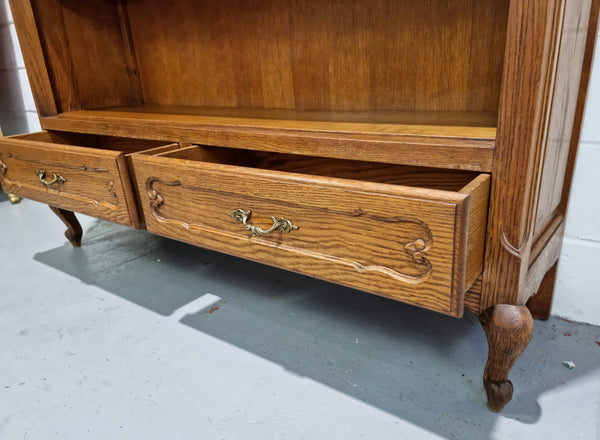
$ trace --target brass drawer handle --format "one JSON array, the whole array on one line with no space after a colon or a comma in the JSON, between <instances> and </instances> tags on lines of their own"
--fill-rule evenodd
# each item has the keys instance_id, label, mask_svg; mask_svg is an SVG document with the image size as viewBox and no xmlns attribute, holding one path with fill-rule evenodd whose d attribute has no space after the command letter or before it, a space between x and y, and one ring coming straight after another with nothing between
<instances>
[{"instance_id":1,"label":"brass drawer handle","mask_svg":"<svg viewBox=\"0 0 600 440\"><path fill-rule=\"evenodd\" d=\"M46 171L42 169L41 169L36 172L40 182L41 183L46 187L48 187L55 184L61 184L66 183L66 179L65 179L59 174L53 173L53 180L49 181L45 179L46 175Z\"/></svg>"},{"instance_id":2,"label":"brass drawer handle","mask_svg":"<svg viewBox=\"0 0 600 440\"><path fill-rule=\"evenodd\" d=\"M273 224L269 229L265 230L253 225L247 223L251 214L251 210L236 209L229 214L235 221L244 225L245 229L249 231L254 236L260 236L269 234L273 232L287 232L287 233L300 228L297 226L293 225L291 221L284 218L276 219L275 217L271 217Z\"/></svg>"}]
</instances>

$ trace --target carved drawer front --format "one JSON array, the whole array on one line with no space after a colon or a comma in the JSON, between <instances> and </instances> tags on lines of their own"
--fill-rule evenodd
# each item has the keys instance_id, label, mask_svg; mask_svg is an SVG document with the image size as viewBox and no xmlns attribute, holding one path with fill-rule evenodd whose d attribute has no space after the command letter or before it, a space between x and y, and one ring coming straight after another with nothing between
<instances>
[{"instance_id":1,"label":"carved drawer front","mask_svg":"<svg viewBox=\"0 0 600 440\"><path fill-rule=\"evenodd\" d=\"M195 146L157 155L133 155L133 162L148 231L168 237L323 279L455 316L462 316L465 291L481 272L489 180L489 176L467 173L259 152L213 147Z\"/></svg>"},{"instance_id":2,"label":"carved drawer front","mask_svg":"<svg viewBox=\"0 0 600 440\"><path fill-rule=\"evenodd\" d=\"M134 227L139 227L139 219L124 153L157 146L157 142L57 132L42 132L24 135L0 138L0 180L5 191L62 208Z\"/></svg>"}]
</instances>

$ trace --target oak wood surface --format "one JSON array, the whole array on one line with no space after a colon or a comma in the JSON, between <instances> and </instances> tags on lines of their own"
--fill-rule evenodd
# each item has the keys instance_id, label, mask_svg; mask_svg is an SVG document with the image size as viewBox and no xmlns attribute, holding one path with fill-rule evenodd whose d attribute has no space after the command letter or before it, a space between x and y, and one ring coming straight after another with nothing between
<instances>
[{"instance_id":1,"label":"oak wood surface","mask_svg":"<svg viewBox=\"0 0 600 440\"><path fill-rule=\"evenodd\" d=\"M556 235L562 236L563 231L553 232L554 228L559 229L562 225L564 229L563 217L567 209L577 150L579 142L585 108L596 39L600 15L600 0L593 0L591 6L590 17L582 69L574 118L573 129L570 140L570 147L567 160L561 199L554 213L550 216L551 220L545 230L539 233L532 248L532 261L536 259L539 254L546 248L541 246L546 243L550 249L546 254L551 255L560 251L560 245L556 243ZM550 317L553 299L558 264L557 262L543 275L545 266L540 263L533 267L534 271L528 275L530 288L526 291L526 295L531 295L538 283L539 277L543 276L536 293L527 300L527 305L534 318L546 320ZM546 257L545 265L553 259Z\"/></svg>"},{"instance_id":2,"label":"oak wood surface","mask_svg":"<svg viewBox=\"0 0 600 440\"><path fill-rule=\"evenodd\" d=\"M139 227L139 220L126 163L122 152L98 148L88 148L67 143L53 143L51 133L43 132L4 138L0 139L0 178L5 189L27 198L47 203L55 207L82 213L133 227ZM37 174L39 170L46 170L45 181L51 181L54 174L59 175L67 181L47 186L42 184ZM84 144L99 140L98 145L117 144L124 147L121 141L110 138L93 136ZM60 142L82 140L82 135L77 134L71 135L59 134ZM144 145L153 146L156 142L141 141Z\"/></svg>"},{"instance_id":3,"label":"oak wood surface","mask_svg":"<svg viewBox=\"0 0 600 440\"><path fill-rule=\"evenodd\" d=\"M564 179L570 150L575 114L579 96L580 81L588 36L588 30L592 0L587 1L566 2L561 32L560 45L551 100L551 113L548 120L547 139L542 158L543 168L540 172L538 193L536 197L537 201L533 230L533 236L539 234L552 219L558 206L562 199Z\"/></svg>"},{"instance_id":4,"label":"oak wood surface","mask_svg":"<svg viewBox=\"0 0 600 440\"><path fill-rule=\"evenodd\" d=\"M77 147L89 147L86 151L103 150L108 150L121 152L129 154L139 152L143 153L155 151L153 149L164 147L168 149L172 149L172 144L165 145L165 142L130 138L123 138L101 135L93 135L77 133L54 131L42 131L35 133L29 133L22 135L11 136L9 139L41 142L55 144L76 146Z\"/></svg>"},{"instance_id":5,"label":"oak wood surface","mask_svg":"<svg viewBox=\"0 0 600 440\"><path fill-rule=\"evenodd\" d=\"M508 379L510 370L518 358L523 352L531 340L533 329L533 322L532 317L527 307L502 304L499 304L485 310L479 317L487 337L489 348L488 358L483 378L488 401L488 408L495 412L500 412L511 399L513 394L513 383Z\"/></svg>"},{"instance_id":6,"label":"oak wood surface","mask_svg":"<svg viewBox=\"0 0 600 440\"><path fill-rule=\"evenodd\" d=\"M358 111L330 110L265 109L259 108L237 107L180 106L168 105L145 104L143 105L97 109L102 111L132 113L129 117L142 119L152 117L174 120L192 118L198 122L227 125L260 126L280 128L285 124L290 124L291 129L352 132L380 134L396 134L435 135L478 140L495 139L498 111L477 112L457 111L414 111L380 110L375 109ZM88 114L82 110L74 115Z\"/></svg>"},{"instance_id":7,"label":"oak wood surface","mask_svg":"<svg viewBox=\"0 0 600 440\"><path fill-rule=\"evenodd\" d=\"M561 249L565 227L565 222L557 218L557 226L555 231L534 261L532 261L528 270L526 283L519 295L526 303L528 299L537 292L546 273L558 260L560 256Z\"/></svg>"},{"instance_id":8,"label":"oak wood surface","mask_svg":"<svg viewBox=\"0 0 600 440\"><path fill-rule=\"evenodd\" d=\"M302 112L279 110L256 110L244 109L232 110L185 107L142 106L102 110L69 112L54 117L42 118L42 125L45 129L87 133L101 133L116 136L131 137L280 152L390 163L480 171L490 171L494 150L496 116L492 113L370 112Z\"/></svg>"},{"instance_id":9,"label":"oak wood surface","mask_svg":"<svg viewBox=\"0 0 600 440\"><path fill-rule=\"evenodd\" d=\"M468 0L417 2L409 0L379 0L371 3L361 0L302 2L274 0L223 0L218 2L179 0L176 7L161 0L129 0L128 12L145 102L149 104L271 108L348 110L371 110L496 111L498 106L508 5L508 0L489 0L480 3Z\"/></svg>"},{"instance_id":10,"label":"oak wood surface","mask_svg":"<svg viewBox=\"0 0 600 440\"><path fill-rule=\"evenodd\" d=\"M181 148L181 144L177 143L164 145L161 141L161 145L156 147L147 148L148 144L142 149L138 148L134 151L126 153L124 157L125 159L130 184L134 196L136 209L138 214L140 228L145 228L145 223L143 207L142 207L139 194L143 193L137 186L136 171L133 165L132 155L139 154L156 155L162 153L175 150Z\"/></svg>"},{"instance_id":11,"label":"oak wood surface","mask_svg":"<svg viewBox=\"0 0 600 440\"><path fill-rule=\"evenodd\" d=\"M469 194L309 175L172 158L162 155L157 157L134 155L133 160L141 195L148 230L169 237L303 273L422 306L455 316L461 316L464 291L464 266L466 259L467 230L457 234L457 222L467 223L467 217L456 217L464 206L468 211ZM285 217L301 229L285 234L275 234L262 237L250 237L246 230L227 215L235 209L252 209L251 221L265 229L272 223L270 216ZM455 291L453 276L460 279L463 290Z\"/></svg>"},{"instance_id":12,"label":"oak wood surface","mask_svg":"<svg viewBox=\"0 0 600 440\"><path fill-rule=\"evenodd\" d=\"M255 170L270 170L314 176L331 177L431 189L438 189L446 191L463 192L468 195L474 190L470 186L477 186L480 180L485 180L485 176L476 179L479 175L473 172L459 171L379 163L373 163L356 160L333 159L293 154L288 154L205 146L193 146L157 152L155 156L246 167Z\"/></svg>"},{"instance_id":13,"label":"oak wood surface","mask_svg":"<svg viewBox=\"0 0 600 440\"><path fill-rule=\"evenodd\" d=\"M495 304L525 304L529 293L527 274L531 263L530 254L534 241L536 213L550 209L538 202L538 196L549 190L541 187L545 165L550 170L560 165L561 172L551 178L563 182L565 169L560 160L553 155L561 145L568 149L572 144L549 138L549 124L553 119L562 120L562 127L570 129L574 121L574 113L571 109L577 99L562 91L565 87L570 90L573 86L567 83L578 82L583 68L584 41L591 30L588 25L591 0L556 0L545 2L528 0L511 3L503 79L504 87L501 95L497 138L492 175L492 182L481 305L482 310ZM547 266L539 270L546 272L555 262L547 260ZM547 157L544 153L548 148L556 151ZM569 68L562 68L566 60L570 60ZM573 90L580 91L578 85Z\"/></svg>"},{"instance_id":14,"label":"oak wood surface","mask_svg":"<svg viewBox=\"0 0 600 440\"><path fill-rule=\"evenodd\" d=\"M549 86L549 75L556 55L546 47L546 42L554 43L555 26L561 17L556 17L561 10L558 0L548 1L526 0L521 2L512 1L509 16L503 82L506 86L502 89L496 149L492 172L492 184L481 303L482 311L496 304L516 304L527 262L528 226L533 188L534 159L539 148L537 141L544 123L539 122L546 110L543 100Z\"/></svg>"},{"instance_id":15,"label":"oak wood surface","mask_svg":"<svg viewBox=\"0 0 600 440\"><path fill-rule=\"evenodd\" d=\"M530 260L532 263L535 262L538 257L545 249L550 241L557 235L562 236L562 232L564 229L564 224L565 220L563 216L558 215L553 218L551 223L547 225L546 229L539 234L536 238L531 248L530 255ZM556 257L558 258L558 254Z\"/></svg>"},{"instance_id":16,"label":"oak wood surface","mask_svg":"<svg viewBox=\"0 0 600 440\"><path fill-rule=\"evenodd\" d=\"M130 75L132 67L129 50L125 48L122 30L122 20L115 2L103 0L23 0L31 2L49 73L53 84L56 104L59 111L71 111L86 108L101 108L119 105L132 105L139 102L138 89L135 78Z\"/></svg>"},{"instance_id":17,"label":"oak wood surface","mask_svg":"<svg viewBox=\"0 0 600 440\"><path fill-rule=\"evenodd\" d=\"M65 232L65 236L69 241L73 247L80 247L83 233L81 226L74 213L54 206L50 206L50 208L63 222L67 226L67 230Z\"/></svg>"},{"instance_id":18,"label":"oak wood surface","mask_svg":"<svg viewBox=\"0 0 600 440\"><path fill-rule=\"evenodd\" d=\"M571 145L568 158L564 181L562 198L557 210L559 213L566 213L571 191L571 187L582 126L583 119L586 107L591 74L591 69L594 57L600 18L600 0L593 0L590 15L590 19L587 36L587 43L585 49L585 54L578 93L578 100L574 120L574 126L571 138Z\"/></svg>"},{"instance_id":19,"label":"oak wood surface","mask_svg":"<svg viewBox=\"0 0 600 440\"><path fill-rule=\"evenodd\" d=\"M487 213L489 204L490 176L486 174L480 175L459 191L462 193L471 194L471 199L468 214L468 230L467 249L466 254L467 256L466 269L465 287L468 291L472 285L482 272L483 266L484 249L487 220Z\"/></svg>"},{"instance_id":20,"label":"oak wood surface","mask_svg":"<svg viewBox=\"0 0 600 440\"><path fill-rule=\"evenodd\" d=\"M76 81L73 63L68 48L68 41L61 8L60 0L40 1L24 1L30 4L35 18L35 22L43 52L47 70L52 86L54 97L54 103L58 112L80 109L79 87Z\"/></svg>"},{"instance_id":21,"label":"oak wood surface","mask_svg":"<svg viewBox=\"0 0 600 440\"><path fill-rule=\"evenodd\" d=\"M553 292L556 279L558 263L555 263L553 267L545 274L535 295L531 296L527 302L526 305L530 311L534 319L548 320L550 318L553 299Z\"/></svg>"},{"instance_id":22,"label":"oak wood surface","mask_svg":"<svg viewBox=\"0 0 600 440\"><path fill-rule=\"evenodd\" d=\"M465 294L464 303L465 309L466 309L474 314L479 315L480 313L480 306L482 286L482 276L480 275L473 283L469 289Z\"/></svg>"},{"instance_id":23,"label":"oak wood surface","mask_svg":"<svg viewBox=\"0 0 600 440\"><path fill-rule=\"evenodd\" d=\"M139 74L139 70L132 39L129 18L127 8L127 0L116 0L116 12L122 40L125 59L124 61L129 79L129 84L131 85L132 103L139 105L144 102L142 86Z\"/></svg>"}]
</instances>

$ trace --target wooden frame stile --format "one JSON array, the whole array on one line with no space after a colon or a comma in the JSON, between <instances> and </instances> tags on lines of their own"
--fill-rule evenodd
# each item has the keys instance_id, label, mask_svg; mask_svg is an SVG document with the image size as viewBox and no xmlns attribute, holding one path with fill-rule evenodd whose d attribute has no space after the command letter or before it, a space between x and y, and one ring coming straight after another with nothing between
<instances>
[{"instance_id":1,"label":"wooden frame stile","mask_svg":"<svg viewBox=\"0 0 600 440\"><path fill-rule=\"evenodd\" d=\"M548 221L551 233L534 235L536 214L540 209L538 202L544 172L556 172L548 166L547 148L549 143L548 132L553 111L562 112L564 106L576 106L581 114L587 82L584 78L578 88L579 96L570 97L570 102L553 103L556 84L570 80L557 74L564 16L569 13L568 8L581 8L582 16L589 17L590 0L571 1L555 0L544 2L529 0L511 2L505 66L499 118L498 134L492 176L492 187L480 311L497 304L523 305L534 291L527 290L529 269L535 257L544 252L545 244L535 238L546 239L549 244L553 236L560 236L563 228L555 222L563 220L570 180L561 188L563 200ZM594 50L590 35L595 34L597 18L577 30L587 43L586 54ZM568 146L572 163L579 136L576 130ZM545 274L556 262L558 255L554 255L541 271ZM590 64L588 60L573 67L588 72ZM583 60L583 52L574 54L561 54L567 63L568 55ZM574 117L564 124L571 126L581 119ZM594 0L593 12L598 10L598 0ZM515 118L517 112L521 117Z\"/></svg>"},{"instance_id":2,"label":"wooden frame stile","mask_svg":"<svg viewBox=\"0 0 600 440\"><path fill-rule=\"evenodd\" d=\"M498 133L493 167L486 251L480 306L480 319L488 338L489 348L488 362L484 374L484 384L488 398L488 408L500 412L512 396L513 387L507 373L532 338L532 314L525 303L541 287L541 299L528 303L536 317L548 317L564 229L564 217L579 134L579 127L573 129L581 120L598 18L598 0L522 0L512 0L511 4L499 116ZM552 138L553 130L561 132L557 138ZM564 93L574 85L575 93ZM575 82L570 74L581 80ZM560 193L559 200L552 192Z\"/></svg>"},{"instance_id":3,"label":"wooden frame stile","mask_svg":"<svg viewBox=\"0 0 600 440\"><path fill-rule=\"evenodd\" d=\"M565 177L561 195L560 204L555 208L559 218L565 216L571 192L571 186L584 115L590 79L590 74L594 56L594 52L600 17L600 0L593 0L590 13L590 20L585 47L582 72L577 96L578 96L575 112L573 127L573 131L571 135L569 152L566 161ZM549 319L551 311L558 263L557 262L548 270L529 283L533 285L532 293L527 302L527 306L535 318L542 319ZM550 223L544 232L537 237L534 246L540 247L550 239L543 235L550 231L554 225ZM562 232L560 230L557 234L561 237L562 244ZM535 286L539 286L536 293ZM564 227L564 224L556 227Z\"/></svg>"},{"instance_id":4,"label":"wooden frame stile","mask_svg":"<svg viewBox=\"0 0 600 440\"><path fill-rule=\"evenodd\" d=\"M508 304L517 305L520 289L526 274L527 261L531 244L527 229L530 222L528 207L533 197L529 188L535 172L534 162L541 146L536 144L542 131L543 101L548 92L547 73L553 60L545 55L545 46L553 40L553 20L561 0L539 1L535 0L511 1L509 25L507 35L505 62L499 114L498 133L493 167L486 254L480 308L481 312L497 304ZM519 145L531 145L536 148L518 148ZM517 111L520 115L517 121L513 116Z\"/></svg>"}]
</instances>

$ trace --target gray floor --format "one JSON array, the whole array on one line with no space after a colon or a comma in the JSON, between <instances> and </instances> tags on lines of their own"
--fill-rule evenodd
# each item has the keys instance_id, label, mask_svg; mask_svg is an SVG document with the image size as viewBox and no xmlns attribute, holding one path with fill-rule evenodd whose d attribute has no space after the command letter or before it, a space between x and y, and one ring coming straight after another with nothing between
<instances>
[{"instance_id":1,"label":"gray floor","mask_svg":"<svg viewBox=\"0 0 600 440\"><path fill-rule=\"evenodd\" d=\"M0 439L345 439L599 439L600 429L600 328L553 318L546 322L537 321L533 342L512 371L515 397L500 416L486 410L481 377L487 351L485 337L474 315L458 320L340 287L85 217L83 248L73 249L63 237L64 226L45 206L28 200L12 207L4 195L0 195L0 347ZM577 367L570 371L561 363L571 359Z\"/></svg>"}]
</instances>

